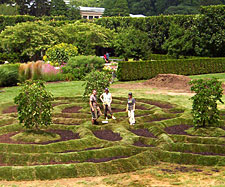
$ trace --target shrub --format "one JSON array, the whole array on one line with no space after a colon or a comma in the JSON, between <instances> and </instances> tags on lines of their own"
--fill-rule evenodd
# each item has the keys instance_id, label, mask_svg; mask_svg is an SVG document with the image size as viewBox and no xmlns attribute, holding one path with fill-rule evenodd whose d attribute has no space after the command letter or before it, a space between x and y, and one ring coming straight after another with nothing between
<instances>
[{"instance_id":1,"label":"shrub","mask_svg":"<svg viewBox=\"0 0 225 187\"><path fill-rule=\"evenodd\" d=\"M62 44L58 44L48 49L46 52L47 59L46 60L50 61L54 64L56 65L60 65L67 62L69 58L73 57L78 55L78 51L77 47L76 47L71 44L61 43Z\"/></svg>"},{"instance_id":2,"label":"shrub","mask_svg":"<svg viewBox=\"0 0 225 187\"><path fill-rule=\"evenodd\" d=\"M17 84L19 81L18 74L19 64L7 64L3 65L0 65L0 87L3 86L13 86L17 85Z\"/></svg>"},{"instance_id":3,"label":"shrub","mask_svg":"<svg viewBox=\"0 0 225 187\"><path fill-rule=\"evenodd\" d=\"M69 59L68 64L67 62L66 66L62 67L62 70L64 74L70 73L73 74L75 80L80 80L84 78L86 74L91 72L93 70L102 70L102 69L104 65L104 61L102 58L95 56L77 56Z\"/></svg>"},{"instance_id":4,"label":"shrub","mask_svg":"<svg viewBox=\"0 0 225 187\"><path fill-rule=\"evenodd\" d=\"M47 126L51 124L52 120L51 118L52 114L53 107L52 106L53 97L51 93L45 90L44 82L40 81L35 81L29 80L27 81L26 81L21 90L18 96L15 97L14 101L18 106L18 118L20 122L20 123L24 123L24 126L29 129L34 128L37 130L42 126Z\"/></svg>"},{"instance_id":5,"label":"shrub","mask_svg":"<svg viewBox=\"0 0 225 187\"><path fill-rule=\"evenodd\" d=\"M215 73L221 73L225 71L225 58L195 58L191 59L181 59L175 60L171 59L169 60L155 61L151 61L129 62L119 62L118 67L117 75L119 80L122 81L140 80L153 78L154 77L159 74L167 74L192 75L202 74Z\"/></svg>"},{"instance_id":6,"label":"shrub","mask_svg":"<svg viewBox=\"0 0 225 187\"><path fill-rule=\"evenodd\" d=\"M106 72L93 71L92 72L88 74L85 78L86 83L85 84L85 91L83 95L84 98L88 98L91 94L94 89L98 90L97 91L97 94L98 98L99 98L103 91L106 87L109 87L111 78L110 74L104 73Z\"/></svg>"},{"instance_id":7,"label":"shrub","mask_svg":"<svg viewBox=\"0 0 225 187\"><path fill-rule=\"evenodd\" d=\"M10 63L15 63L20 62L20 55L17 53L0 53L0 64L4 64L6 60L7 61Z\"/></svg>"},{"instance_id":8,"label":"shrub","mask_svg":"<svg viewBox=\"0 0 225 187\"><path fill-rule=\"evenodd\" d=\"M216 79L206 80L200 79L198 80L194 80L189 83L192 85L191 90L195 92L196 93L191 99L193 100L192 111L194 125L197 129L197 127L202 127L218 125L219 123L220 116L219 115L219 111L217 107L217 101L219 101L222 103L224 102L221 100L223 95L222 82L221 82Z\"/></svg>"}]
</instances>

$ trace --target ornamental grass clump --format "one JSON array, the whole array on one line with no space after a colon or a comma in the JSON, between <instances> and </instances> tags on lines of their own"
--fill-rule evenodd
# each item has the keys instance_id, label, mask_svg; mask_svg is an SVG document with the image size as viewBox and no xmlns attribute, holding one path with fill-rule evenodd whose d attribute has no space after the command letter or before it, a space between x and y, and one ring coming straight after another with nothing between
<instances>
[{"instance_id":1,"label":"ornamental grass clump","mask_svg":"<svg viewBox=\"0 0 225 187\"><path fill-rule=\"evenodd\" d=\"M221 101L223 95L222 82L217 80L218 79L212 78L214 79L202 80L204 79L194 80L189 83L192 85L191 90L195 92L196 94L190 99L193 100L192 108L192 112L194 125L195 128L203 127L218 126L220 117L219 115L219 111L217 107L217 101L223 103L222 99Z\"/></svg>"},{"instance_id":2,"label":"ornamental grass clump","mask_svg":"<svg viewBox=\"0 0 225 187\"><path fill-rule=\"evenodd\" d=\"M23 86L18 96L15 97L14 101L18 106L17 111L18 109L18 116L19 122L24 124L24 126L28 129L33 129L38 130L43 126L47 126L51 124L52 122L52 114L53 106L52 108L53 95L45 89L44 82L42 81L38 81L28 80L21 86Z\"/></svg>"}]
</instances>

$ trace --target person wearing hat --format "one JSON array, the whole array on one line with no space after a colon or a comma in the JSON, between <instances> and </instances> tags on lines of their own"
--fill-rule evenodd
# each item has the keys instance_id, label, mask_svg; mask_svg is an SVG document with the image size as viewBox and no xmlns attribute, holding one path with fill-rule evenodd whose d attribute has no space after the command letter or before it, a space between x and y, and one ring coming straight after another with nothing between
<instances>
[{"instance_id":1,"label":"person wearing hat","mask_svg":"<svg viewBox=\"0 0 225 187\"><path fill-rule=\"evenodd\" d=\"M135 100L132 96L132 93L129 93L128 96L128 101L127 105L126 112L128 112L129 121L130 125L134 125L135 123L135 118L134 114L135 108Z\"/></svg>"},{"instance_id":2,"label":"person wearing hat","mask_svg":"<svg viewBox=\"0 0 225 187\"><path fill-rule=\"evenodd\" d=\"M111 108L112 99L112 95L113 94L109 93L109 89L107 88L105 88L105 93L103 93L100 97L100 98L103 103L104 109L104 114L107 121L108 119L107 114L108 110L111 115L112 117L112 119L116 119L113 115Z\"/></svg>"}]
</instances>

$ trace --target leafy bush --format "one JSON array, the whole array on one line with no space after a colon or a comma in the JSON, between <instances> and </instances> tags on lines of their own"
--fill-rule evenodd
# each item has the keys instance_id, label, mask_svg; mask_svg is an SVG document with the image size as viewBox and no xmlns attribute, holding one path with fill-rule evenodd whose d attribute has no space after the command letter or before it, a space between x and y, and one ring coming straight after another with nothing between
<instances>
[{"instance_id":1,"label":"leafy bush","mask_svg":"<svg viewBox=\"0 0 225 187\"><path fill-rule=\"evenodd\" d=\"M34 128L37 130L39 130L41 126L47 126L51 124L52 120L51 118L53 109L52 104L53 98L52 94L45 89L44 82L40 81L35 81L29 80L27 81L26 81L21 90L18 96L15 97L14 101L18 106L18 118L20 122L20 123L24 123L24 126L29 129Z\"/></svg>"},{"instance_id":2,"label":"leafy bush","mask_svg":"<svg viewBox=\"0 0 225 187\"><path fill-rule=\"evenodd\" d=\"M115 53L119 56L121 56L128 60L128 58L134 58L135 60L142 59L146 59L149 57L150 53L149 41L148 34L134 28L129 28L125 29L122 29L114 38L113 42L113 46L115 50Z\"/></svg>"},{"instance_id":3,"label":"leafy bush","mask_svg":"<svg viewBox=\"0 0 225 187\"><path fill-rule=\"evenodd\" d=\"M3 86L13 86L17 85L17 84L19 81L18 74L19 64L7 64L3 65L0 65L0 87Z\"/></svg>"},{"instance_id":4,"label":"leafy bush","mask_svg":"<svg viewBox=\"0 0 225 187\"><path fill-rule=\"evenodd\" d=\"M4 64L6 60L7 61L10 63L15 63L20 62L20 57L19 59L20 55L17 53L0 53L0 64Z\"/></svg>"},{"instance_id":5,"label":"leafy bush","mask_svg":"<svg viewBox=\"0 0 225 187\"><path fill-rule=\"evenodd\" d=\"M77 47L76 47L71 44L61 43L62 44L58 44L48 49L46 52L47 59L46 60L50 61L54 64L57 65L61 65L62 63L66 63L68 60L70 58L78 55L78 51Z\"/></svg>"},{"instance_id":6,"label":"leafy bush","mask_svg":"<svg viewBox=\"0 0 225 187\"><path fill-rule=\"evenodd\" d=\"M219 111L217 107L217 101L223 103L222 99L221 101L223 95L222 82L221 82L216 79L206 80L201 79L197 80L194 80L189 83L192 85L191 90L195 92L196 93L191 99L193 100L192 111L194 125L197 129L197 127L202 127L218 125L219 123L220 116L219 115Z\"/></svg>"},{"instance_id":7,"label":"leafy bush","mask_svg":"<svg viewBox=\"0 0 225 187\"><path fill-rule=\"evenodd\" d=\"M103 91L106 87L109 87L110 83L111 75L104 72L94 71L90 72L85 78L86 83L85 84L85 91L83 95L84 98L88 98L91 94L94 89L98 90L97 91L97 94L98 98L99 98Z\"/></svg>"},{"instance_id":8,"label":"leafy bush","mask_svg":"<svg viewBox=\"0 0 225 187\"><path fill-rule=\"evenodd\" d=\"M119 80L124 81L126 81L148 79L152 78L159 74L166 74L173 73L171 74L190 75L204 74L213 73L220 73L225 72L225 58L195 58L191 59L181 59L175 60L171 59L169 60L155 61L151 61L129 62L119 62L118 67L117 76Z\"/></svg>"},{"instance_id":9,"label":"leafy bush","mask_svg":"<svg viewBox=\"0 0 225 187\"><path fill-rule=\"evenodd\" d=\"M68 63L63 67L62 68L63 73L66 74L68 73L73 74L75 80L80 80L84 78L86 74L91 72L93 70L102 70L102 69L104 65L104 61L102 58L95 56L77 56L69 59Z\"/></svg>"}]
</instances>

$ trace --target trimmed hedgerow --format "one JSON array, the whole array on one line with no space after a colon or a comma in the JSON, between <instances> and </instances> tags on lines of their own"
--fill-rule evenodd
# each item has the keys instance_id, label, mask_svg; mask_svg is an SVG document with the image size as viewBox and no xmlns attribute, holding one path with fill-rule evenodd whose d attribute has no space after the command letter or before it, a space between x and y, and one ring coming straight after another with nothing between
<instances>
[{"instance_id":1,"label":"trimmed hedgerow","mask_svg":"<svg viewBox=\"0 0 225 187\"><path fill-rule=\"evenodd\" d=\"M169 74L188 75L204 74L215 73L220 73L225 71L225 58L197 58L193 59L181 59L177 60L169 59L171 60L153 61L147 61L119 62L118 67L118 71L117 75L119 80L122 81L140 80L149 79L154 77L159 74L166 74L171 73Z\"/></svg>"}]
</instances>

